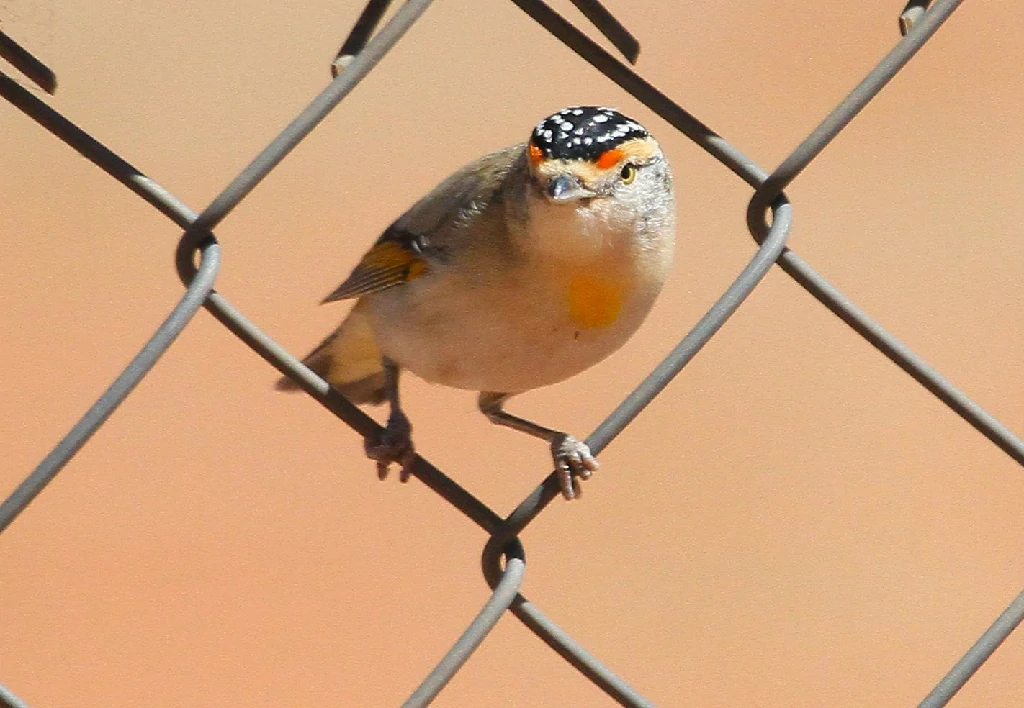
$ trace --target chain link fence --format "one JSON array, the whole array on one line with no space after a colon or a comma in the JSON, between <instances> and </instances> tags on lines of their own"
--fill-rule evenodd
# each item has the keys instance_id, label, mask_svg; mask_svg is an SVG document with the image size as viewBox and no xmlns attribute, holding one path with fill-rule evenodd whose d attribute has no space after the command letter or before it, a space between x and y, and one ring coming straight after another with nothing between
<instances>
[{"instance_id":1,"label":"chain link fence","mask_svg":"<svg viewBox=\"0 0 1024 708\"><path fill-rule=\"evenodd\" d=\"M902 38L810 135L772 171L765 170L612 55L540 0L514 0L515 4L569 48L696 143L752 188L746 222L758 248L751 259L704 317L630 395L585 440L595 453L602 451L666 387L747 298L775 264L850 327L1015 461L1024 465L1024 443L836 289L786 244L794 209L784 191L913 56L960 5L959 0L912 0L898 17ZM390 0L370 0L334 62L335 79L200 213L194 212L176 197L5 74L0 74L0 95L184 229L176 251L177 271L186 289L177 306L108 389L0 507L0 531L7 528L103 424L203 307L270 364L291 377L312 397L365 438L382 432L375 422L313 374L213 289L220 266L220 249L213 230L376 65L430 5L430 0L407 0L378 31ZM443 688L506 612L511 612L563 658L622 705L645 706L651 703L582 647L518 592L525 572L524 548L517 537L559 493L555 475L550 475L504 519L423 458L416 459L415 476L490 535L482 554L483 574L494 592L471 624L405 703L409 706L427 705ZM945 705L1024 618L1024 593L1018 596L919 704L929 708ZM629 31L595 0L572 0L588 20L631 62L636 58L640 47ZM57 84L54 74L9 36L0 33L0 55L32 81L51 93ZM0 685L0 705L19 708L25 705L12 691Z\"/></svg>"}]
</instances>

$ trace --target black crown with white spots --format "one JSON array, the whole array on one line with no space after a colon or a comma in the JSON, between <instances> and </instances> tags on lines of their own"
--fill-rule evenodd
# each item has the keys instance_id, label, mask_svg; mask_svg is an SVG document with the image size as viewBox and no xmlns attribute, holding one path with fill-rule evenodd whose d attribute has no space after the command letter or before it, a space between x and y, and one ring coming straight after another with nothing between
<instances>
[{"instance_id":1,"label":"black crown with white spots","mask_svg":"<svg viewBox=\"0 0 1024 708\"><path fill-rule=\"evenodd\" d=\"M540 122L532 132L532 142L549 159L571 159L595 160L604 152L628 140L649 137L649 132L638 123L612 108L588 106L577 106L563 109Z\"/></svg>"}]
</instances>

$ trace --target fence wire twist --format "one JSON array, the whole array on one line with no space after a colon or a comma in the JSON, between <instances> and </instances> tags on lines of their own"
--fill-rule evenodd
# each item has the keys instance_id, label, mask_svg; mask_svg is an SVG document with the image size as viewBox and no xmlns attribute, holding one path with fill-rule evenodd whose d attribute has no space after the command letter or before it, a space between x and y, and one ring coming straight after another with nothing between
<instances>
[{"instance_id":1,"label":"fence wire twist","mask_svg":"<svg viewBox=\"0 0 1024 708\"><path fill-rule=\"evenodd\" d=\"M903 37L827 118L770 174L610 54L540 0L512 0L519 8L588 62L700 146L754 189L747 211L747 225L758 246L750 261L707 313L648 376L585 440L596 454L605 448L665 387L723 325L775 263L842 320L1017 462L1024 465L1024 442L867 315L786 246L793 210L783 191L935 33L962 0L910 0L898 20ZM391 0L369 0L331 67L336 78L199 214L0 71L0 94L51 133L83 155L184 229L176 251L177 270L187 290L148 342L86 414L0 506L0 533L47 485L123 401L203 307L278 370L294 378L306 392L364 437L378 437L382 428L262 332L213 287L220 265L220 250L212 231L369 72L428 8L432 0L408 0L376 34ZM434 699L503 615L509 610L567 661L623 706L647 706L652 704L592 656L518 592L525 570L524 549L517 536L559 493L553 472L504 520L422 457L416 458L414 475L490 534L482 555L483 574L494 592L472 623L406 702L406 706L422 706ZM1024 618L1023 591L919 704L926 708L944 706ZM636 39L597 0L572 0L575 5L631 63L640 49ZM10 38L0 32L0 56L50 93L57 85L53 73ZM0 707L24 708L24 702L0 684Z\"/></svg>"}]
</instances>

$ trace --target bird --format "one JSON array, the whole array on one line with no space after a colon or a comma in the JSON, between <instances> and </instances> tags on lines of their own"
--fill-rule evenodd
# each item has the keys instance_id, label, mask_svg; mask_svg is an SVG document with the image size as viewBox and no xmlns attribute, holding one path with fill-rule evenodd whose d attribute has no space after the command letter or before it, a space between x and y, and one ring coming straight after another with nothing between
<instances>
[{"instance_id":1,"label":"bird","mask_svg":"<svg viewBox=\"0 0 1024 708\"><path fill-rule=\"evenodd\" d=\"M672 172L659 143L641 124L611 107L569 106L539 121L527 140L480 157L446 178L389 226L341 284L321 302L356 301L342 322L302 362L355 404L390 404L384 434L363 444L383 480L396 462L403 482L411 475L415 457L411 423L400 405L399 376L405 370L430 383L478 392L478 408L491 422L540 438L549 444L560 490L568 501L581 495L579 479L588 479L599 465L584 441L507 412L504 404L514 395L561 382L599 363L621 347L644 322L671 269L675 248L675 199ZM299 386L286 376L276 384L280 390L295 390Z\"/></svg>"}]
</instances>

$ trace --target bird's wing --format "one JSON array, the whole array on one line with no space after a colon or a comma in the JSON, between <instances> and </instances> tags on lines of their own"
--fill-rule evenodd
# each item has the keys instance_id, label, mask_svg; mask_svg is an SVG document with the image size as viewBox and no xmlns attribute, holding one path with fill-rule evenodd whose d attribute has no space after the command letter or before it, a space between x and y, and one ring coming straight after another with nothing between
<instances>
[{"instance_id":1,"label":"bird's wing","mask_svg":"<svg viewBox=\"0 0 1024 708\"><path fill-rule=\"evenodd\" d=\"M388 228L360 261L346 280L322 301L327 302L355 298L408 282L426 273L434 262L443 262L455 233L465 230L457 228L481 214L492 200L518 155L523 153L524 146L520 144L481 157L450 176L414 205Z\"/></svg>"},{"instance_id":2,"label":"bird's wing","mask_svg":"<svg viewBox=\"0 0 1024 708\"><path fill-rule=\"evenodd\" d=\"M405 283L418 277L426 271L427 264L414 234L396 230L392 225L363 257L346 280L322 301L323 303L359 297L388 288Z\"/></svg>"}]
</instances>

